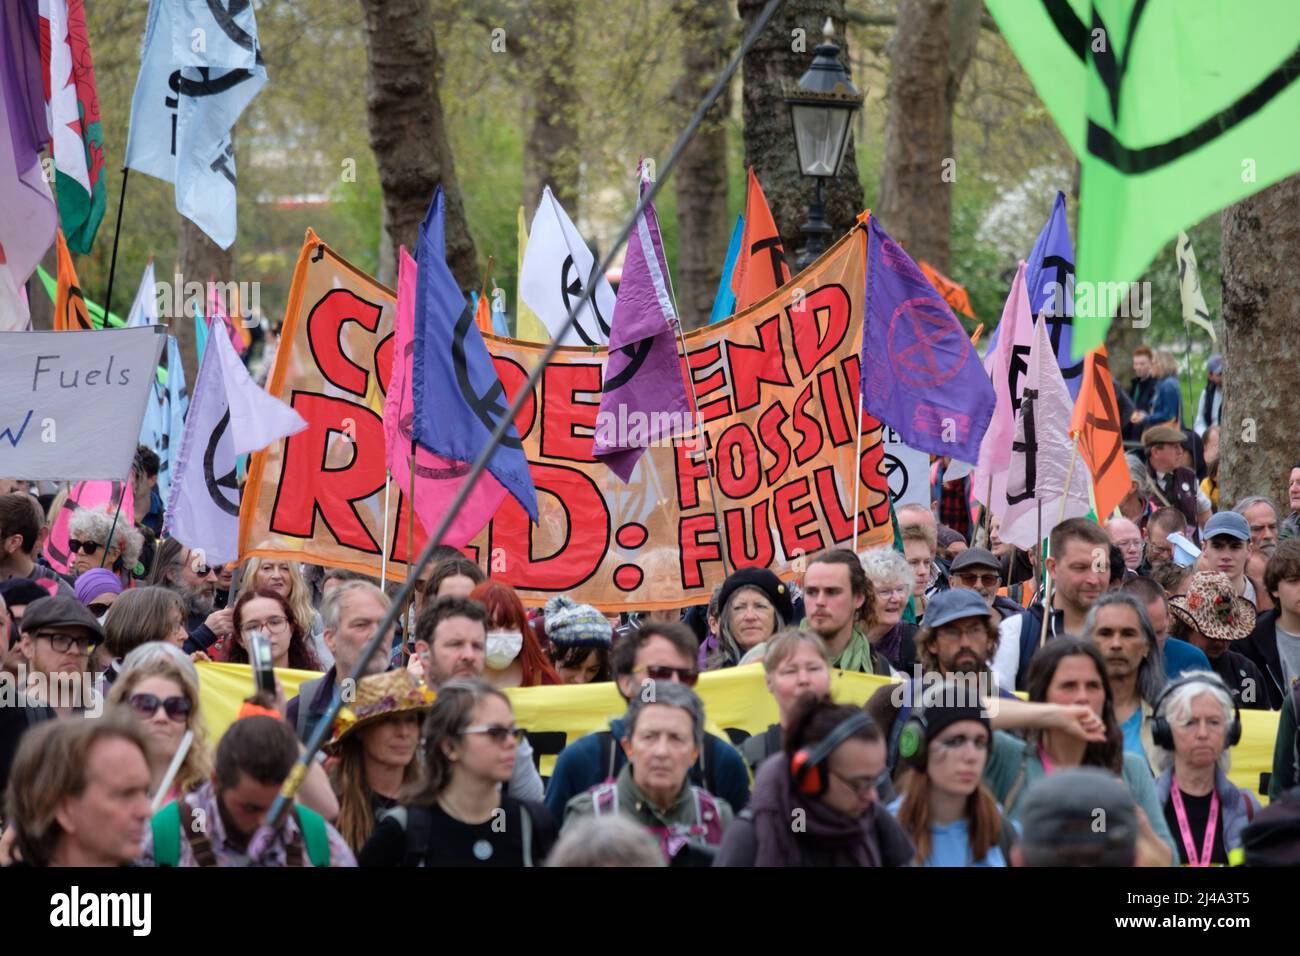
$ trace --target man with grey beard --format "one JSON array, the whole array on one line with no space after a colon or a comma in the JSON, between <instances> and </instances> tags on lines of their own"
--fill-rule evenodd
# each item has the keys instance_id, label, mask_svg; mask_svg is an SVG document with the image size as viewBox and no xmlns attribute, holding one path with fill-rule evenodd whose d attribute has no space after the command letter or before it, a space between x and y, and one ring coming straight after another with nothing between
<instances>
[{"instance_id":1,"label":"man with grey beard","mask_svg":"<svg viewBox=\"0 0 1300 956\"><path fill-rule=\"evenodd\" d=\"M205 650L219 639L227 639L233 635L233 608L215 609L218 569L208 566L200 554L195 554L175 539L167 539L159 547L148 583L169 588L181 596L186 612L186 630L189 636L183 647L186 653Z\"/></svg>"}]
</instances>

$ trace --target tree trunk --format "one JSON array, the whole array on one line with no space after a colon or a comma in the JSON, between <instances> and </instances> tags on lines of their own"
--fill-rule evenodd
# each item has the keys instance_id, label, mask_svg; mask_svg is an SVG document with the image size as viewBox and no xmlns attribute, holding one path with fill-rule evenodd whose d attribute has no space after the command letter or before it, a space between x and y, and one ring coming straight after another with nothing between
<instances>
[{"instance_id":1,"label":"tree trunk","mask_svg":"<svg viewBox=\"0 0 1300 956\"><path fill-rule=\"evenodd\" d=\"M732 225L728 220L727 145L725 122L731 111L730 90L724 90L681 156L674 179L678 220L677 302L685 329L699 328L708 322ZM732 22L728 0L678 0L674 8L685 38L683 56L685 74L676 91L682 116L690 116L728 61L731 52Z\"/></svg>"},{"instance_id":2,"label":"tree trunk","mask_svg":"<svg viewBox=\"0 0 1300 956\"><path fill-rule=\"evenodd\" d=\"M234 279L232 250L222 250L194 223L182 216L180 226L177 254L178 270L183 282L181 291L182 303L187 299L185 285L196 282L204 286L202 301L203 314L207 316L208 281L226 282ZM192 392L197 377L198 359L194 315L190 313L171 317L172 333L176 336L188 385Z\"/></svg>"},{"instance_id":3,"label":"tree trunk","mask_svg":"<svg viewBox=\"0 0 1300 956\"><path fill-rule=\"evenodd\" d=\"M951 186L958 174L953 146L952 115L957 93L978 39L980 0L901 0L892 47L879 212L883 224L894 239L904 244L910 255L946 272L950 266Z\"/></svg>"},{"instance_id":4,"label":"tree trunk","mask_svg":"<svg viewBox=\"0 0 1300 956\"><path fill-rule=\"evenodd\" d=\"M527 31L521 45L527 88L527 133L523 158L523 204L529 225L540 200L543 188L549 184L556 198L575 222L578 217L579 191L578 106L580 99L576 86L574 61L577 51L577 0L537 0L529 5Z\"/></svg>"},{"instance_id":5,"label":"tree trunk","mask_svg":"<svg viewBox=\"0 0 1300 956\"><path fill-rule=\"evenodd\" d=\"M446 202L446 254L448 265L462 288L474 288L478 281L476 250L468 229L456 179L441 106L437 75L438 55L429 0L359 0L366 18L367 103L370 146L375 154L385 206L385 233L392 252L380 260L396 263L396 245L405 245L413 255L416 249L419 223L423 220L437 185L442 184ZM380 276L381 280L393 284L394 276Z\"/></svg>"},{"instance_id":6,"label":"tree trunk","mask_svg":"<svg viewBox=\"0 0 1300 956\"><path fill-rule=\"evenodd\" d=\"M814 196L815 182L800 172L789 111L784 99L783 81L795 85L812 62L814 48L822 39L822 25L828 16L832 18L842 65L849 62L844 30L844 3L840 0L789 0L780 7L744 58L742 91L746 165L753 166L784 242L787 260L792 264L805 242L801 229ZM825 220L831 225L831 243L852 227L865 202L856 164L851 133L839 175L824 183ZM764 5L763 0L737 0L746 34Z\"/></svg>"},{"instance_id":7,"label":"tree trunk","mask_svg":"<svg viewBox=\"0 0 1300 956\"><path fill-rule=\"evenodd\" d=\"M1288 510L1287 480L1297 455L1294 445L1300 422L1295 403L1283 397L1300 361L1300 338L1296 336L1297 307L1300 296L1300 274L1294 265L1300 257L1300 175L1294 175L1225 209L1222 215L1222 253L1224 392L1221 435L1221 506L1227 508L1246 495L1268 494L1285 515Z\"/></svg>"}]
</instances>

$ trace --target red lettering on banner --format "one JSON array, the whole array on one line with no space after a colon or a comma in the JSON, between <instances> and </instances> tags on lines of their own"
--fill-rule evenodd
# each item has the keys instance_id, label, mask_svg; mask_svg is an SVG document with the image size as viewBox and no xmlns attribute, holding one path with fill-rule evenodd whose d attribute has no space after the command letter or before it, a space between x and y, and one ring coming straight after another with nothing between
<instances>
[{"instance_id":1,"label":"red lettering on banner","mask_svg":"<svg viewBox=\"0 0 1300 956\"><path fill-rule=\"evenodd\" d=\"M815 525L818 518L810 501L806 500L810 494L807 476L801 476L775 490L773 497L775 516L784 551L787 556L800 552L804 554L812 554L820 551L826 546L821 532L815 528L809 534L802 531L810 524Z\"/></svg>"},{"instance_id":2,"label":"red lettering on banner","mask_svg":"<svg viewBox=\"0 0 1300 956\"><path fill-rule=\"evenodd\" d=\"M721 562L720 544L716 538L717 530L716 517L711 513L696 516L682 517L679 522L680 560L681 564L682 584L683 588L698 588L703 586L703 576L701 565L706 561ZM701 541L701 535L714 535L715 539L711 541Z\"/></svg>"},{"instance_id":3,"label":"red lettering on banner","mask_svg":"<svg viewBox=\"0 0 1300 956\"><path fill-rule=\"evenodd\" d=\"M761 398L761 383L766 382L776 385L792 385L785 364L785 353L781 335L780 316L774 316L756 327L760 344L756 346L741 345L733 341L727 341L727 356L736 412L745 411L758 405Z\"/></svg>"},{"instance_id":4,"label":"red lettering on banner","mask_svg":"<svg viewBox=\"0 0 1300 956\"><path fill-rule=\"evenodd\" d=\"M351 360L343 351L341 340L342 326L348 322L356 322L369 332L376 332L382 312L382 306L365 300L348 289L332 289L313 306L307 318L307 338L309 347L322 375L335 386L362 398L367 394L369 372Z\"/></svg>"},{"instance_id":5,"label":"red lettering on banner","mask_svg":"<svg viewBox=\"0 0 1300 956\"><path fill-rule=\"evenodd\" d=\"M708 481L709 467L707 457L701 454L697 460L683 443L675 443L673 447L677 488L678 508L684 511L698 507L700 502L699 483Z\"/></svg>"},{"instance_id":6,"label":"red lettering on banner","mask_svg":"<svg viewBox=\"0 0 1300 956\"><path fill-rule=\"evenodd\" d=\"M839 347L848 329L851 311L850 299L845 289L836 283L818 288L803 299L803 310L796 315L793 303L785 308L794 332L794 351L803 376L809 376L820 362Z\"/></svg>"},{"instance_id":7,"label":"red lettering on banner","mask_svg":"<svg viewBox=\"0 0 1300 956\"><path fill-rule=\"evenodd\" d=\"M762 478L757 441L746 422L737 422L728 427L718 439L716 447L717 472L719 488L725 496L736 499L746 498L757 490Z\"/></svg>"},{"instance_id":8,"label":"red lettering on banner","mask_svg":"<svg viewBox=\"0 0 1300 956\"><path fill-rule=\"evenodd\" d=\"M888 478L880 472L884 457L884 446L877 431L877 437L863 450L859 466L861 479L867 488L876 492L877 503L868 507L873 528L890 524ZM864 443L867 442L867 428L864 422ZM874 419L864 416L870 422L874 423ZM879 423L875 423L875 427L880 428Z\"/></svg>"},{"instance_id":9,"label":"red lettering on banner","mask_svg":"<svg viewBox=\"0 0 1300 956\"><path fill-rule=\"evenodd\" d=\"M699 414L705 423L728 416L731 412L731 398L723 395L712 401L707 400L709 396L719 392L726 392L728 383L723 369L720 365L716 370L702 379L694 379L694 389ZM715 343L704 348L691 351L689 355L689 377L694 378L694 371L708 367L717 363L721 355L721 344Z\"/></svg>"},{"instance_id":10,"label":"red lettering on banner","mask_svg":"<svg viewBox=\"0 0 1300 956\"><path fill-rule=\"evenodd\" d=\"M769 501L765 499L758 502L751 508L727 509L724 513L729 556L736 567L769 567L774 557L774 541L769 520ZM749 547L748 542L751 535L746 530L747 523L752 527L753 549Z\"/></svg>"},{"instance_id":11,"label":"red lettering on banner","mask_svg":"<svg viewBox=\"0 0 1300 956\"><path fill-rule=\"evenodd\" d=\"M840 392L836 368L828 368L817 375L821 404L832 445L836 447L856 442L856 437L845 411Z\"/></svg>"},{"instance_id":12,"label":"red lettering on banner","mask_svg":"<svg viewBox=\"0 0 1300 956\"><path fill-rule=\"evenodd\" d=\"M544 495L553 496L563 509L567 526L563 543L555 553L544 556L534 556L533 526L526 512L511 495L507 495L489 526L489 557L502 547L508 557L503 570L493 570L492 577L517 588L547 591L566 591L579 587L595 574L607 552L611 533L610 515L601 491L590 477L580 470L563 466L532 462L530 470L538 496L542 522L554 521L554 513L542 500Z\"/></svg>"},{"instance_id":13,"label":"red lettering on banner","mask_svg":"<svg viewBox=\"0 0 1300 956\"><path fill-rule=\"evenodd\" d=\"M505 393L505 402L507 406L512 403L519 390L527 380L528 375L518 363L508 358L493 356L494 366ZM535 421L536 403L535 394L530 394L525 400L515 418L516 429L521 441L525 440L532 429Z\"/></svg>"},{"instance_id":14,"label":"red lettering on banner","mask_svg":"<svg viewBox=\"0 0 1300 956\"><path fill-rule=\"evenodd\" d=\"M759 438L765 449L774 456L775 462L766 469L766 477L769 485L775 485L785 474L791 462L791 453L790 446L781 429L782 424L788 420L788 416L783 406L778 403L766 410L759 419Z\"/></svg>"},{"instance_id":15,"label":"red lettering on banner","mask_svg":"<svg viewBox=\"0 0 1300 956\"><path fill-rule=\"evenodd\" d=\"M377 556L381 549L359 516L354 503L369 498L383 489L385 473L385 447L381 418L364 406L333 396L294 391L289 404L302 416L309 426L286 440L282 470L269 525L270 532L304 538L313 538L317 513L339 545ZM350 462L340 468L326 468L331 434L352 434ZM353 427L344 424L350 419Z\"/></svg>"},{"instance_id":16,"label":"red lettering on banner","mask_svg":"<svg viewBox=\"0 0 1300 956\"><path fill-rule=\"evenodd\" d=\"M801 465L805 464L819 453L824 443L820 426L817 421L806 413L805 409L812 396L812 386L810 382L796 399L793 410L793 425L803 438L794 450L795 459Z\"/></svg>"},{"instance_id":17,"label":"red lettering on banner","mask_svg":"<svg viewBox=\"0 0 1300 956\"><path fill-rule=\"evenodd\" d=\"M595 462L592 452L602 381L600 364L566 364L552 363L545 370L542 381L543 408L540 447L541 457L584 463ZM580 401L575 397L582 392L595 392L596 401Z\"/></svg>"},{"instance_id":18,"label":"red lettering on banner","mask_svg":"<svg viewBox=\"0 0 1300 956\"><path fill-rule=\"evenodd\" d=\"M373 358L375 371L378 380L381 393L386 396L388 391L391 376L395 337L394 333L390 332L379 343L375 350Z\"/></svg>"},{"instance_id":19,"label":"red lettering on banner","mask_svg":"<svg viewBox=\"0 0 1300 956\"><path fill-rule=\"evenodd\" d=\"M815 470L814 475L816 489L827 524L834 542L841 542L852 539L854 532L853 522L842 502L836 483L834 469L828 466ZM857 516L859 523L859 531L864 532L869 528L860 511ZM853 493L851 483L847 491L851 506Z\"/></svg>"}]
</instances>

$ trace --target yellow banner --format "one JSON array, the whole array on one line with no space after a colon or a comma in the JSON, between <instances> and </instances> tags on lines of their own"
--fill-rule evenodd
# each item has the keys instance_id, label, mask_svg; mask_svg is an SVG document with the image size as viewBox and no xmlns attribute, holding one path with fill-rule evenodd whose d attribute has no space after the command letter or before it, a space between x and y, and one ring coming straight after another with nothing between
<instances>
[{"instance_id":1,"label":"yellow banner","mask_svg":"<svg viewBox=\"0 0 1300 956\"><path fill-rule=\"evenodd\" d=\"M856 518L859 549L891 541L882 428L874 419L863 421L861 468L857 456L857 414L865 271L865 235L856 227L803 273L744 313L687 335L683 372L692 386L707 437L707 453L695 453L690 438L651 448L627 485L591 455L605 362L603 349L562 348L515 419L538 494L539 521L535 526L510 496L471 548L492 577L515 587L528 606L562 593L605 610L672 608L704 603L733 567L766 566L788 580L798 573L802 556L853 542ZM385 549L391 576L402 580L408 559L406 489L393 487L385 517L385 465L382 405L392 365L395 294L352 266L309 231L298 262L269 391L301 413L309 428L253 456L241 511L240 553L297 559L377 574ZM542 355L543 345L484 336L506 394L512 399ZM616 424L620 433L647 435L635 411ZM422 547L427 529L415 528L415 547Z\"/></svg>"},{"instance_id":2,"label":"yellow banner","mask_svg":"<svg viewBox=\"0 0 1300 956\"><path fill-rule=\"evenodd\" d=\"M621 716L627 708L612 681L582 685L507 689L518 725L528 731L533 748L539 754L541 776L550 777L557 754L569 743L589 733L607 729L609 718ZM702 673L696 689L704 703L710 731L721 736L730 729L752 735L761 732L777 720L777 708L765 685L761 663ZM243 699L252 693L251 671L247 665L200 664L202 712L213 744L234 719ZM1241 741L1232 751L1232 767L1228 775L1237 786L1253 791L1267 803L1266 794L1259 794L1260 773L1270 772L1279 716L1277 712L1249 710L1242 712L1243 732ZM832 672L831 696L838 702L862 705L888 678L837 670ZM298 683L320 675L302 671L276 670L288 699L296 695Z\"/></svg>"}]
</instances>

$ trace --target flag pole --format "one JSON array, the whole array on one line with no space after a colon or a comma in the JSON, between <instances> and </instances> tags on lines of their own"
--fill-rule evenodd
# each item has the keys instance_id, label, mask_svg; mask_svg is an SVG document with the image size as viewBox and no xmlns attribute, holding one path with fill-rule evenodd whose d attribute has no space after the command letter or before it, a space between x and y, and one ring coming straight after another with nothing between
<instances>
[{"instance_id":1,"label":"flag pole","mask_svg":"<svg viewBox=\"0 0 1300 956\"><path fill-rule=\"evenodd\" d=\"M1038 545L1040 557L1039 564L1039 572L1043 575L1044 585L1044 593L1043 612L1038 645L1040 648L1045 643L1049 617L1051 613L1052 596L1051 592L1052 588L1051 578L1046 569L1046 548L1043 542L1041 522L1042 518L1042 503L1040 498L1037 503L1038 525L1037 523Z\"/></svg>"},{"instance_id":2,"label":"flag pole","mask_svg":"<svg viewBox=\"0 0 1300 956\"><path fill-rule=\"evenodd\" d=\"M410 447L410 486L408 504L408 522L407 545L408 579L419 576L413 574L409 562L414 552L414 529L415 521L416 467L417 445L413 432ZM406 626L403 633L401 659L404 667L408 662L408 649L414 628L412 608L414 603L414 589L412 588L408 596L407 605L403 612L403 620Z\"/></svg>"},{"instance_id":3,"label":"flag pole","mask_svg":"<svg viewBox=\"0 0 1300 956\"><path fill-rule=\"evenodd\" d=\"M1072 441L1072 452L1066 476L1064 488L1058 512L1057 524L1061 523L1064 519L1067 502L1073 474L1078 456L1078 444L1077 435L1072 433L1071 437Z\"/></svg>"},{"instance_id":4,"label":"flag pole","mask_svg":"<svg viewBox=\"0 0 1300 956\"><path fill-rule=\"evenodd\" d=\"M594 264L592 273L575 303L571 305L563 326L548 344L504 413L498 417L487 444L480 450L467 475L427 541L395 600L360 653L349 677L354 682L364 674L370 660L393 629L400 614L398 607L414 592L414 583L419 573L432 559L434 552L467 499L476 480L482 473L526 401L533 397L546 367L560 347L560 341L572 327L579 311L593 296L596 287L592 280L601 268L608 268L629 237L641 212L650 205L664 180L652 184L623 225L603 263ZM662 172L666 179L699 128L709 110L729 83L780 5L782 0L767 0L733 56L701 101L674 145ZM335 688L325 712L310 735L267 815L266 825L275 829L304 780L317 752L332 729L336 717L343 703L340 683Z\"/></svg>"},{"instance_id":5,"label":"flag pole","mask_svg":"<svg viewBox=\"0 0 1300 956\"><path fill-rule=\"evenodd\" d=\"M111 296L114 283L116 259L118 250L122 218L129 172L129 167L124 166L122 170L122 180L115 226L107 289L104 301L103 328L109 328L109 317L111 313ZM87 315L89 318L89 311L87 307Z\"/></svg>"},{"instance_id":6,"label":"flag pole","mask_svg":"<svg viewBox=\"0 0 1300 956\"><path fill-rule=\"evenodd\" d=\"M103 552L101 556L100 567L104 568L109 548L111 545L124 500L129 490L130 480L130 471L127 478L123 483L123 488L120 496L107 539L104 543L103 548Z\"/></svg>"},{"instance_id":7,"label":"flag pole","mask_svg":"<svg viewBox=\"0 0 1300 956\"><path fill-rule=\"evenodd\" d=\"M859 532L859 507L861 482L861 466L862 420L864 404L862 391L860 387L857 408L857 429L854 474L855 480L853 502L853 519L854 523L853 544L853 550L856 554ZM886 484L886 496L891 495L890 490Z\"/></svg>"},{"instance_id":8,"label":"flag pole","mask_svg":"<svg viewBox=\"0 0 1300 956\"><path fill-rule=\"evenodd\" d=\"M386 583L386 570L389 548L388 538L389 530L389 515L391 480L391 469L386 469L384 492L384 516L382 542L380 588L384 587Z\"/></svg>"}]
</instances>

